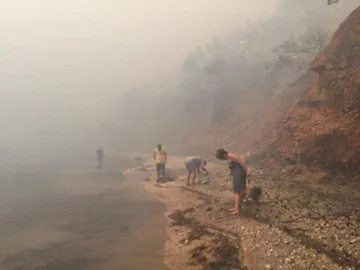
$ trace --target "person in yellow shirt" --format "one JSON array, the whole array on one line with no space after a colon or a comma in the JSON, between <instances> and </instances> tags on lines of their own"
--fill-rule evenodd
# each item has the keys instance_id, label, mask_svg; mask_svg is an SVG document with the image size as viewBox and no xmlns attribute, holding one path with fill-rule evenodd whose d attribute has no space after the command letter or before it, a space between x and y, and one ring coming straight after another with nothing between
<instances>
[{"instance_id":1,"label":"person in yellow shirt","mask_svg":"<svg viewBox=\"0 0 360 270\"><path fill-rule=\"evenodd\" d=\"M167 160L167 154L165 148L160 144L158 144L154 151L153 156L154 161L155 159L157 174L157 183L161 182L161 178L162 179L164 180L165 176L165 167Z\"/></svg>"}]
</instances>

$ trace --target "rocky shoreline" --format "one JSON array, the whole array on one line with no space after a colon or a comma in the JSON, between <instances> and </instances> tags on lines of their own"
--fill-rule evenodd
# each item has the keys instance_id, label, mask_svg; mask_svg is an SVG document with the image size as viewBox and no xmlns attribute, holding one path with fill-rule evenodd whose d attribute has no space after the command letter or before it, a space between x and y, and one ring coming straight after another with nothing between
<instances>
[{"instance_id":1,"label":"rocky shoreline","mask_svg":"<svg viewBox=\"0 0 360 270\"><path fill-rule=\"evenodd\" d=\"M147 189L166 204L168 211L169 225L167 229L168 239L165 252L165 261L168 269L316 269L360 269L360 212L357 207L360 201L360 194L350 185L325 185L314 184L309 180L293 178L286 169L279 173L254 170L251 181L262 186L264 192L260 205L253 202L243 203L239 217L229 216L227 209L231 207L231 198L230 177L226 169L213 169L211 183L204 185L198 185L193 188L184 188L185 176L178 176L174 181L155 187L152 182L146 182Z\"/></svg>"}]
</instances>

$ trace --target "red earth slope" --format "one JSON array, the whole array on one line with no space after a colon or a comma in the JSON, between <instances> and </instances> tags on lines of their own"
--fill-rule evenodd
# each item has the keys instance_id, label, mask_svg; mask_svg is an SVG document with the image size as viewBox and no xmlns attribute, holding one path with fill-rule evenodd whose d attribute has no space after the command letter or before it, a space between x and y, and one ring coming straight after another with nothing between
<instances>
[{"instance_id":1,"label":"red earth slope","mask_svg":"<svg viewBox=\"0 0 360 270\"><path fill-rule=\"evenodd\" d=\"M357 171L360 163L360 6L343 22L335 33L328 48L314 60L311 67L319 76L315 78L309 87L288 110L277 130L277 135L271 151L274 157L292 163L297 163L317 167L329 172L340 172L345 173Z\"/></svg>"}]
</instances>

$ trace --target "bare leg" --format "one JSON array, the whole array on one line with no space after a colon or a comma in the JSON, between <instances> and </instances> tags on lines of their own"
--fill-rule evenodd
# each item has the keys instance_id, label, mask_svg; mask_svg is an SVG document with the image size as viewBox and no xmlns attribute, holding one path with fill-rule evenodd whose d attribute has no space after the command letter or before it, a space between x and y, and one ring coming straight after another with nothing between
<instances>
[{"instance_id":1,"label":"bare leg","mask_svg":"<svg viewBox=\"0 0 360 270\"><path fill-rule=\"evenodd\" d=\"M228 210L228 211L232 213L233 212L236 210L236 207L232 207L232 208ZM236 193L234 193L234 205L236 205L236 198L235 200L236 196Z\"/></svg>"},{"instance_id":2,"label":"bare leg","mask_svg":"<svg viewBox=\"0 0 360 270\"><path fill-rule=\"evenodd\" d=\"M232 207L232 208L228 210L230 212L234 212L236 209L236 207ZM238 193L234 193L234 205L236 206L236 194Z\"/></svg>"},{"instance_id":3,"label":"bare leg","mask_svg":"<svg viewBox=\"0 0 360 270\"><path fill-rule=\"evenodd\" d=\"M193 187L195 184L196 174L197 176L195 168L192 172L193 173L192 182Z\"/></svg>"},{"instance_id":4,"label":"bare leg","mask_svg":"<svg viewBox=\"0 0 360 270\"><path fill-rule=\"evenodd\" d=\"M191 170L188 169L187 183L187 186L191 185L190 184Z\"/></svg>"},{"instance_id":5,"label":"bare leg","mask_svg":"<svg viewBox=\"0 0 360 270\"><path fill-rule=\"evenodd\" d=\"M234 196L235 205L234 206L234 210L232 212L233 215L235 215L239 214L240 202L240 195L239 193L235 193Z\"/></svg>"}]
</instances>

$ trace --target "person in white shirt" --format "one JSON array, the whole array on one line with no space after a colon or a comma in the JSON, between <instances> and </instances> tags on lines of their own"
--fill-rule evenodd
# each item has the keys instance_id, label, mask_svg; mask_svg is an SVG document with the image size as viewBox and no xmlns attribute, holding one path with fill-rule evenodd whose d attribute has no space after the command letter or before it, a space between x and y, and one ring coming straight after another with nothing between
<instances>
[{"instance_id":1,"label":"person in white shirt","mask_svg":"<svg viewBox=\"0 0 360 270\"><path fill-rule=\"evenodd\" d=\"M185 160L185 167L187 168L188 172L187 181L187 185L194 185L195 183L195 179L197 174L202 171L206 173L208 173L208 172L205 167L207 163L206 160L202 159L201 157L195 156L190 156L192 157L187 157ZM192 180L190 183L190 179L192 175Z\"/></svg>"}]
</instances>

